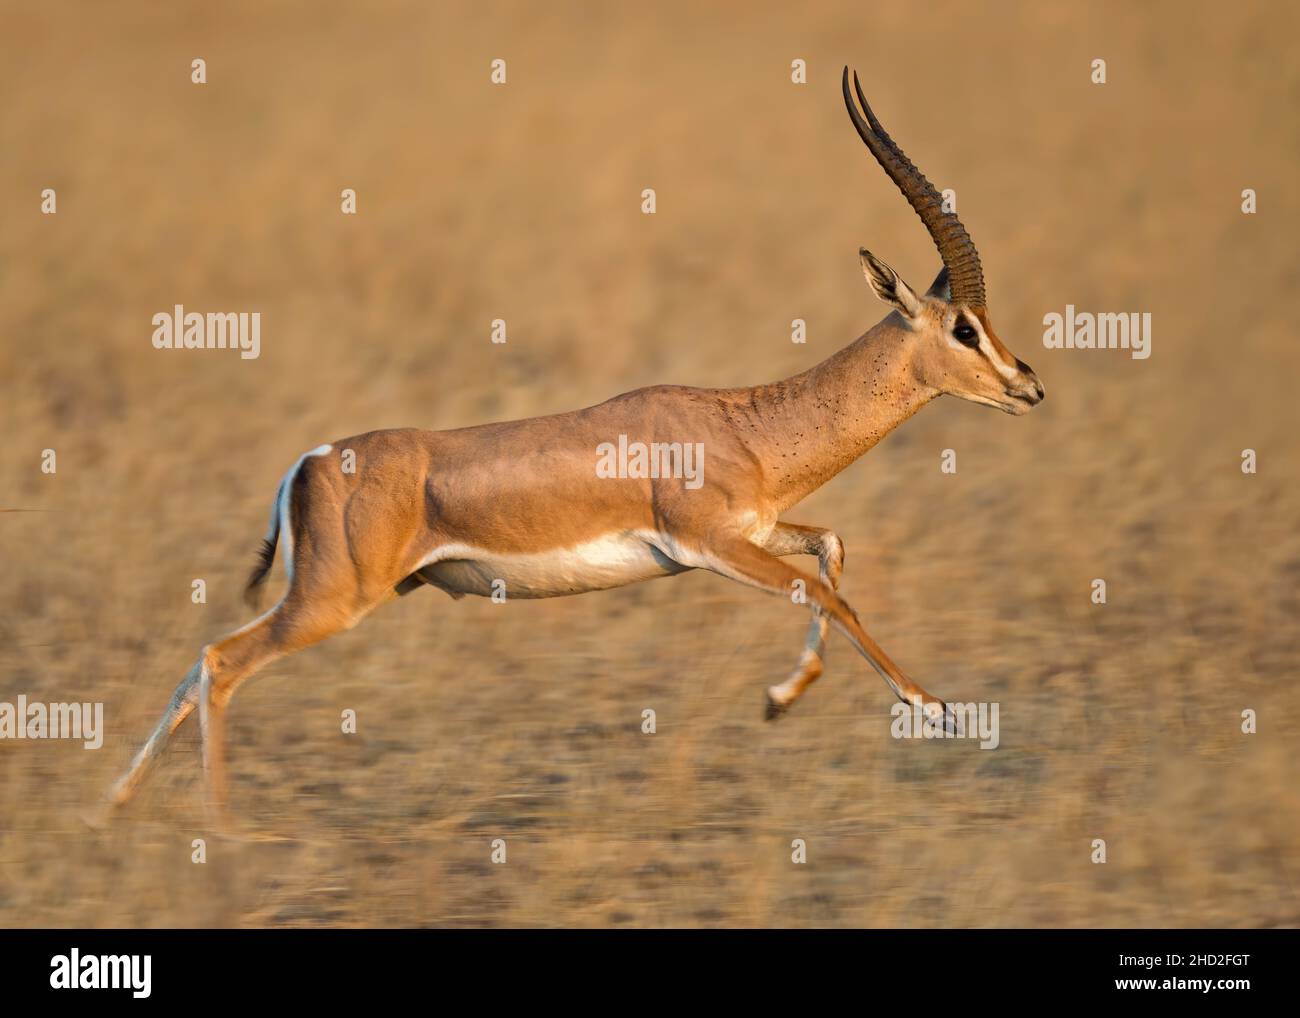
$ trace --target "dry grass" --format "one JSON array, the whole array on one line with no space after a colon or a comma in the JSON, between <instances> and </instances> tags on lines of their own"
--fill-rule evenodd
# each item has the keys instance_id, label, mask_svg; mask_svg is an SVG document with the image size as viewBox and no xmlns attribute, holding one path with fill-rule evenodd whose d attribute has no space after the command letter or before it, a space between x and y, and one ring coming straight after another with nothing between
<instances>
[{"instance_id":1,"label":"dry grass","mask_svg":"<svg viewBox=\"0 0 1300 1018\"><path fill-rule=\"evenodd\" d=\"M745 5L672 4L618 16L599 5L271 5L12 5L0 69L0 183L6 227L0 235L0 504L47 511L0 515L0 699L103 700L110 736L100 753L61 743L0 743L0 925L1293 925L1300 922L1296 722L1297 517L1294 106L1300 81L1292 6L1242 3L1193 15L1183 5L985 6ZM195 732L187 725L132 812L100 834L77 821L134 749L203 643L247 620L237 598L280 474L305 448L384 425L444 427L568 409L653 381L725 385L773 380L829 354L881 317L855 262L863 242L923 286L938 265L920 227L852 135L837 95L839 66L851 60L893 133L940 186L952 186L983 253L999 332L1043 376L1050 399L1024 420L942 400L790 515L839 530L849 549L843 592L901 664L940 696L1001 702L1002 748L893 741L884 685L836 639L826 676L779 726L760 721L762 690L794 663L805 622L780 603L700 573L584 598L500 606L424 593L390 606L356 630L273 666L235 700L231 728L235 805L250 832L284 840L210 844L207 866L190 864L190 839L204 835ZM170 306L263 311L263 357L153 351L149 317ZM1041 348L1041 317L1064 306L1154 314L1152 359ZM488 86L487 64L508 58L509 86ZM357 188L361 215L339 215L338 191ZM37 214L41 188L58 188L58 216ZM807 87L787 83L791 58L810 61ZM1088 62L1105 56L1111 83L1089 85ZM1239 214L1241 188L1259 190L1260 214ZM639 215L641 188L658 189L659 214ZM1089 604L1089 581L1108 579L1109 605ZM358 710L360 734L339 734L339 711ZM208 60L209 85L188 83L194 56ZM807 347L788 342L793 317L809 321ZM1259 735L1238 733L1244 707L1259 711ZM487 325L507 318L509 344L489 344ZM488 863L494 837L508 839L509 864ZM809 865L790 865L791 839L808 841ZM1242 448L1259 450L1258 475L1239 472ZM189 603L192 578L208 580L209 604ZM39 472L41 449L57 449L58 474ZM937 470L946 447L959 452L955 477ZM1109 843L1108 865L1088 862L1096 837ZM644 708L658 711L658 734L639 733Z\"/></svg>"}]
</instances>

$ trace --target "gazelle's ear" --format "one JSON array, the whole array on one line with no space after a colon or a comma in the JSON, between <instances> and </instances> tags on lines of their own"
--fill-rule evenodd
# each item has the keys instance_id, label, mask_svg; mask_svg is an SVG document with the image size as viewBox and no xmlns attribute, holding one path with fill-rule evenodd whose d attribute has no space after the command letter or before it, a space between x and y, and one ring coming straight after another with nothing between
<instances>
[{"instance_id":1,"label":"gazelle's ear","mask_svg":"<svg viewBox=\"0 0 1300 1018\"><path fill-rule=\"evenodd\" d=\"M921 302L914 292L898 275L894 270L863 247L860 251L860 258L865 277L879 298L899 311L910 320L916 318L922 307Z\"/></svg>"},{"instance_id":2,"label":"gazelle's ear","mask_svg":"<svg viewBox=\"0 0 1300 1018\"><path fill-rule=\"evenodd\" d=\"M941 269L927 292L926 296L939 299L948 302L952 301L948 267L944 265Z\"/></svg>"}]
</instances>

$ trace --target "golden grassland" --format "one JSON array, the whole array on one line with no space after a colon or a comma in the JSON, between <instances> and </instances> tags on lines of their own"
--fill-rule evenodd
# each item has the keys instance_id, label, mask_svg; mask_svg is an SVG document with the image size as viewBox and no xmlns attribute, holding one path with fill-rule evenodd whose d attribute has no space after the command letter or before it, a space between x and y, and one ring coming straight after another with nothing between
<instances>
[{"instance_id":1,"label":"golden grassland","mask_svg":"<svg viewBox=\"0 0 1300 1018\"><path fill-rule=\"evenodd\" d=\"M1300 492L1297 449L1295 15L1290 6L1048 5L659 5L620 12L598 4L53 5L7 5L0 111L0 506L43 511L0 514L0 698L104 701L107 744L0 743L0 925L790 925L1296 925L1300 832L1295 745ZM838 530L849 549L842 591L901 666L941 697L1001 703L1001 748L890 739L889 691L837 636L824 677L780 724L761 721L762 691L795 663L806 620L788 605L703 573L572 599L499 605L424 591L389 606L352 631L269 667L235 698L230 727L233 797L243 839L210 839L206 865L190 862L192 839L206 836L195 725L184 727L136 805L102 832L79 821L135 749L202 645L250 618L239 597L281 473L315 444L383 426L448 427L571 409L650 382L744 385L795 374L883 317L856 264L864 243L923 288L939 265L922 228L853 135L837 92L841 64L857 65L877 113L938 187L951 187L982 253L998 332L1044 379L1047 403L1023 419L941 399L789 516ZM174 306L263 313L262 357L152 349L150 317ZM1152 312L1153 355L1042 349L1042 316L1070 303L1084 310ZM339 214L341 188L357 189L359 215ZM487 83L494 57L508 60L508 86ZM38 214L43 187L58 190L58 215ZM808 85L788 82L793 58L808 60ZM192 58L208 61L208 85L189 83ZM507 345L487 341L494 318L509 321ZM1244 187L1258 190L1259 214L1240 214ZM508 864L489 862L491 839L507 839ZM1108 84L1089 83L1093 58L1108 60ZM1108 604L1089 603L1093 578L1108 580ZM1240 734L1244 708L1259 712L1258 735ZM808 321L807 345L790 343L791 319ZM657 215L639 213L644 187L657 189ZM192 579L208 581L208 604L191 604ZM1258 474L1240 472L1242 449L1258 451ZM792 839L807 841L808 864L791 865ZM339 733L346 708L358 711L359 734ZM1090 863L1092 839L1106 839L1109 862ZM957 474L939 473L943 449L957 450ZM39 471L44 448L58 452L56 475ZM640 733L643 709L657 711L657 734Z\"/></svg>"}]
</instances>

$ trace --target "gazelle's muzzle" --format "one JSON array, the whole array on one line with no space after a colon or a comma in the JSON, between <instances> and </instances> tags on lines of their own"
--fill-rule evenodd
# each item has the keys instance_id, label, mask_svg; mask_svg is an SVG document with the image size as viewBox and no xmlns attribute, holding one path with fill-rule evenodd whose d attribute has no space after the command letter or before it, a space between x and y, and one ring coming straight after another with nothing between
<instances>
[{"instance_id":1,"label":"gazelle's muzzle","mask_svg":"<svg viewBox=\"0 0 1300 1018\"><path fill-rule=\"evenodd\" d=\"M1005 393L1011 401L1007 408L1007 412L1019 415L1025 413L1045 399L1045 390L1040 380L1028 365L1018 359L1016 362L1020 375L1006 386Z\"/></svg>"}]
</instances>

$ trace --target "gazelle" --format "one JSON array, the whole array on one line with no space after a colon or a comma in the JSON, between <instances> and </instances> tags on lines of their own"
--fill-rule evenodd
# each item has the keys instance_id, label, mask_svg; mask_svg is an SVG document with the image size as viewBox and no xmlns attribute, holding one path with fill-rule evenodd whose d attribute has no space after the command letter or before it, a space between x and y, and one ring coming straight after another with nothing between
<instances>
[{"instance_id":1,"label":"gazelle","mask_svg":"<svg viewBox=\"0 0 1300 1018\"><path fill-rule=\"evenodd\" d=\"M552 416L439 432L410 429L376 431L318 447L301 456L280 482L261 556L247 587L254 594L267 576L281 535L289 588L280 602L253 622L205 648L175 691L160 722L110 796L118 805L127 801L169 737L197 705L210 797L219 809L226 801L223 731L226 709L237 687L265 664L355 625L384 602L427 585L458 598L504 590L509 598L572 595L702 568L785 598L802 589L813 614L801 657L786 680L767 689L767 718L785 712L820 674L828 624L842 632L899 697L942 713L945 705L910 679L867 634L854 610L836 593L845 550L833 530L784 522L781 514L832 478L937 396L945 393L1021 415L1043 399L1044 389L1030 368L1010 354L994 332L986 307L980 259L964 227L874 117L854 74L855 104L846 67L841 85L851 120L869 150L914 208L938 248L944 268L923 296L865 248L859 254L867 282L892 313L850 345L796 377L758 387L714 390L665 385L625 393L597 406ZM601 448L651 450L655 469L629 469L622 478L600 469ZM682 449L704 450L697 484L681 475ZM799 554L817 555L820 575L815 580L782 559Z\"/></svg>"}]
</instances>

